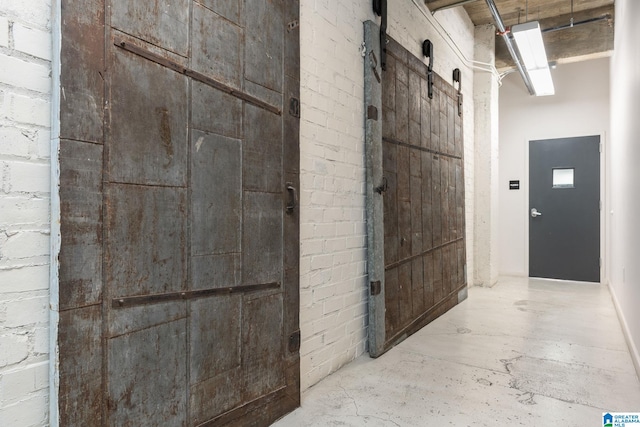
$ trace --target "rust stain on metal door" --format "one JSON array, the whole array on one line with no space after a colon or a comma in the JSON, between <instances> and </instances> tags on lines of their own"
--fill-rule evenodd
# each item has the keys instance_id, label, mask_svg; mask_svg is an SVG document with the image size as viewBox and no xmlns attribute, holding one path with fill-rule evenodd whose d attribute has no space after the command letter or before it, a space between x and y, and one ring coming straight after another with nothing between
<instances>
[{"instance_id":1,"label":"rust stain on metal door","mask_svg":"<svg viewBox=\"0 0 640 427\"><path fill-rule=\"evenodd\" d=\"M299 28L287 24L298 21L299 1L255 0L249 8L242 0L181 0L168 3L159 1L63 0L61 156L62 247L60 257L60 412L62 425L130 426L266 425L299 405L299 347L290 343L298 332L299 294L298 288L299 220L297 208L287 209L292 190L299 186L299 115L287 114L291 99L299 99Z\"/></svg>"}]
</instances>

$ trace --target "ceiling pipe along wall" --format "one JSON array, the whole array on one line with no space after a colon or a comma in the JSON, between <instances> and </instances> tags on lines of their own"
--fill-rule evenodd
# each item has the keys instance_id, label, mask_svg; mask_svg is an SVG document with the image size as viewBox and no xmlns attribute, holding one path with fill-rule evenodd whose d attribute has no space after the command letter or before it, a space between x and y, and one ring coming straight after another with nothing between
<instances>
[{"instance_id":1,"label":"ceiling pipe along wall","mask_svg":"<svg viewBox=\"0 0 640 427\"><path fill-rule=\"evenodd\" d=\"M493 0L485 0L494 19L499 34L505 42L508 50L522 78L527 89L531 95L535 95L535 91L532 84L531 80L523 66L521 61L516 51L516 48L513 41L506 30L503 20Z\"/></svg>"}]
</instances>

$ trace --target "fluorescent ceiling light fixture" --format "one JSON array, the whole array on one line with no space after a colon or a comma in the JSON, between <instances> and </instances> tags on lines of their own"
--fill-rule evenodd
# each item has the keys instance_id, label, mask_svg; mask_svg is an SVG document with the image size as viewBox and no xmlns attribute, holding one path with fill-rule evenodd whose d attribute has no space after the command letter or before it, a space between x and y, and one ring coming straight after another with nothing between
<instances>
[{"instance_id":1,"label":"fluorescent ceiling light fixture","mask_svg":"<svg viewBox=\"0 0 640 427\"><path fill-rule=\"evenodd\" d=\"M548 64L546 53L543 42L540 26L538 21L529 22L515 25L511 27L511 32L515 39L525 68L529 76L535 92L536 96L554 95L555 91Z\"/></svg>"}]
</instances>

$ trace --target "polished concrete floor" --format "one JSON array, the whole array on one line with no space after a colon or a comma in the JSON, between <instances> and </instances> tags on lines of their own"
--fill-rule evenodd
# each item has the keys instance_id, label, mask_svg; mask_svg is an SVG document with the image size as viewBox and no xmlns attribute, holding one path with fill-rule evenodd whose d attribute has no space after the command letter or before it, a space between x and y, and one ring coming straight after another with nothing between
<instances>
[{"instance_id":1,"label":"polished concrete floor","mask_svg":"<svg viewBox=\"0 0 640 427\"><path fill-rule=\"evenodd\" d=\"M303 393L302 407L277 422L276 427L329 426L587 426L602 426L602 411L640 412L640 385L608 289L601 285L503 277L494 288L471 288L467 300L379 358L361 357Z\"/></svg>"}]
</instances>

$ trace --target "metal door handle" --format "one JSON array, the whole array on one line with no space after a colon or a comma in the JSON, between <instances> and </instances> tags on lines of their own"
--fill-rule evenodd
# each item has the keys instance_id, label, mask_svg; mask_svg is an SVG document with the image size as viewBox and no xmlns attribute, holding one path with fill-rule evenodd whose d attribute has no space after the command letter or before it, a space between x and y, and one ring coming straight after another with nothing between
<instances>
[{"instance_id":1,"label":"metal door handle","mask_svg":"<svg viewBox=\"0 0 640 427\"><path fill-rule=\"evenodd\" d=\"M287 187L286 188L290 195L290 200L286 208L287 213L292 213L295 209L297 205L298 200L296 188L290 183L286 183Z\"/></svg>"},{"instance_id":2,"label":"metal door handle","mask_svg":"<svg viewBox=\"0 0 640 427\"><path fill-rule=\"evenodd\" d=\"M532 208L531 211L531 217L535 217L534 218L542 215L542 213L537 211L537 209L536 208Z\"/></svg>"}]
</instances>

